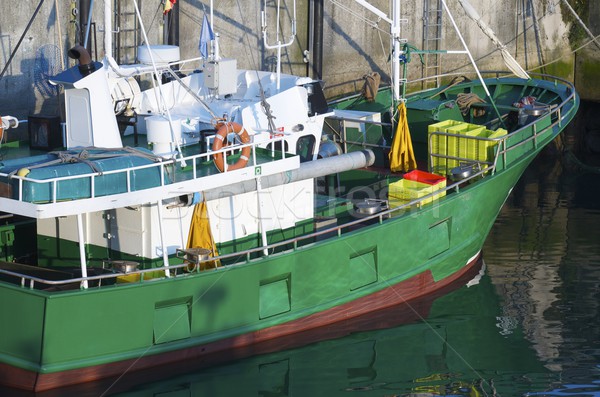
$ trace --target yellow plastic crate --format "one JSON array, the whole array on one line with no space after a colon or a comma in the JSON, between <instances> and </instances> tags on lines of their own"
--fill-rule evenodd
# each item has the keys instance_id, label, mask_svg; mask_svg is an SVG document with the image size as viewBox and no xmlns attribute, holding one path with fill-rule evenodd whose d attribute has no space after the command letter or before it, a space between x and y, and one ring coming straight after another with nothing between
<instances>
[{"instance_id":1,"label":"yellow plastic crate","mask_svg":"<svg viewBox=\"0 0 600 397\"><path fill-rule=\"evenodd\" d=\"M447 155L453 157L471 159L476 149L477 140L468 138L468 136L473 135L477 136L485 131L485 127L473 124L465 123L460 123L462 124L447 129L448 133L464 135L466 137L448 137L448 148ZM447 166L447 171L459 166L461 162L460 160L448 159Z\"/></svg>"},{"instance_id":2,"label":"yellow plastic crate","mask_svg":"<svg viewBox=\"0 0 600 397\"><path fill-rule=\"evenodd\" d=\"M495 131L487 130L484 126L450 120L433 124L428 127L428 132L439 131L455 134L464 135L464 137L450 137L434 136L432 140L432 154L461 158L462 159L481 162L489 162L493 161L496 142L478 140L470 137L476 137L497 138L506 135L507 131L503 129L499 129ZM432 159L431 172L441 175L447 175L454 168L460 165L460 160L442 158L434 156Z\"/></svg>"},{"instance_id":3,"label":"yellow plastic crate","mask_svg":"<svg viewBox=\"0 0 600 397\"><path fill-rule=\"evenodd\" d=\"M495 154L494 152L497 142L472 139L470 139L469 147L468 158L481 162L492 162ZM474 131L467 135L488 138L498 138L506 135L507 131L504 129L499 129L495 131L485 129L480 132Z\"/></svg>"},{"instance_id":4,"label":"yellow plastic crate","mask_svg":"<svg viewBox=\"0 0 600 397\"><path fill-rule=\"evenodd\" d=\"M388 198L390 207L394 208L433 193L438 190L443 189L438 193L422 201L418 204L422 205L430 203L445 195L444 184L438 183L440 184L433 185L419 182L405 179L400 180L389 184Z\"/></svg>"},{"instance_id":5,"label":"yellow plastic crate","mask_svg":"<svg viewBox=\"0 0 600 397\"><path fill-rule=\"evenodd\" d=\"M129 274L121 276L117 276L116 281L117 284L128 283L140 282L141 277L141 273L136 273L132 274ZM155 270L157 271L148 272L144 274L144 280L149 280L157 278L161 278L165 276L164 270Z\"/></svg>"},{"instance_id":6,"label":"yellow plastic crate","mask_svg":"<svg viewBox=\"0 0 600 397\"><path fill-rule=\"evenodd\" d=\"M433 135L431 138L431 153L447 155L448 151L448 137L439 135ZM464 124L463 122L454 120L447 120L428 125L428 135L430 135L434 132L448 132L448 129L457 126ZM442 175L446 175L448 167L446 158L433 157L432 172Z\"/></svg>"}]
</instances>

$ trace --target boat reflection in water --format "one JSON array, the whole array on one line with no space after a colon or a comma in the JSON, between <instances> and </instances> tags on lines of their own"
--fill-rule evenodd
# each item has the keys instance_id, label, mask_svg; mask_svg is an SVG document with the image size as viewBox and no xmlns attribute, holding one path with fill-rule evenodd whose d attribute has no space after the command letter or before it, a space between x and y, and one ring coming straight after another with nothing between
<instances>
[{"instance_id":1,"label":"boat reflection in water","mask_svg":"<svg viewBox=\"0 0 600 397\"><path fill-rule=\"evenodd\" d=\"M587 166L572 156L542 157L537 159L525 173L501 211L486 243L486 260L489 276L499 297L502 314L500 320L507 335L519 331L530 342L540 362L551 372L554 379L545 390L532 389L528 395L600 396L600 384L598 380L600 327L598 292L600 288L600 231L597 226L600 221L600 167L600 156L588 154L584 161ZM565 135L568 142L574 132L568 130Z\"/></svg>"}]
</instances>

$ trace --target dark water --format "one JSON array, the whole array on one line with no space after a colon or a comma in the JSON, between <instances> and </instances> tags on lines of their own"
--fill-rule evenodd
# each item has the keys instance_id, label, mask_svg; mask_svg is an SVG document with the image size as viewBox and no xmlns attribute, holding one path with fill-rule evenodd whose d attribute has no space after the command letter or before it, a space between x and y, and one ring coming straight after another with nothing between
<instances>
[{"instance_id":1,"label":"dark water","mask_svg":"<svg viewBox=\"0 0 600 397\"><path fill-rule=\"evenodd\" d=\"M183 365L166 369L134 379L126 376L116 382L52 395L104 395L173 397L194 396L414 396L600 396L600 320L598 311L600 294L600 166L600 156L577 156L591 166L578 165L569 155L546 153L535 161L512 192L485 244L482 275L477 284L466 287L463 283L437 297L375 314L356 322L328 328L263 347L267 351L281 348L282 342L286 349L199 369Z\"/></svg>"}]
</instances>

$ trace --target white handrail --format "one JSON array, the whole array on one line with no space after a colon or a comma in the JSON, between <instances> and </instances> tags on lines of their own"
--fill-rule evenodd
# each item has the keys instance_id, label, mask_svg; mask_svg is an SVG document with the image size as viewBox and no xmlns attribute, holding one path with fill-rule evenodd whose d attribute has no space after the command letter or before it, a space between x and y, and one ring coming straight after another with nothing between
<instances>
[{"instance_id":1,"label":"white handrail","mask_svg":"<svg viewBox=\"0 0 600 397\"><path fill-rule=\"evenodd\" d=\"M132 190L131 176L133 172L149 169L157 169L160 174L160 182L158 186L164 186L170 184L165 179L165 166L179 162L180 158L176 160L162 161L155 163L134 166L113 170L89 173L78 175L70 175L44 179L39 179L31 178L26 176L12 175L0 172L0 176L9 179L17 179L19 188L17 201L25 202L23 195L23 184L26 182L34 184L51 186L51 196L47 198L49 203L54 203L58 202L58 184L64 181L89 179L90 187L90 197L81 197L84 198L93 198L97 197L95 189L95 179L100 176L104 176L121 174L125 174L125 191L120 193L130 193L137 190ZM193 163L192 172L192 181L204 177L198 174L197 160L207 160L214 155L220 153L224 153L233 150L243 149L245 147L251 147L254 153L259 143L252 143L225 147L219 150L183 157L184 161L190 161ZM283 141L286 137L279 137L269 140L272 142ZM282 144L282 159L286 158L283 150L284 146ZM254 164L256 166L256 156L253 156Z\"/></svg>"}]
</instances>

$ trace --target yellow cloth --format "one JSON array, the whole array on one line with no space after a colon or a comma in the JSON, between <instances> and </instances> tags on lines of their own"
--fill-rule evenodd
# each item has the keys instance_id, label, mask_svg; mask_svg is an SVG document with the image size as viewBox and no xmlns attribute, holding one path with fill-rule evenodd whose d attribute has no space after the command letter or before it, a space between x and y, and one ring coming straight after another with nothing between
<instances>
[{"instance_id":1,"label":"yellow cloth","mask_svg":"<svg viewBox=\"0 0 600 397\"><path fill-rule=\"evenodd\" d=\"M411 139L406 114L406 107L404 102L402 102L398 107L399 113L397 129L393 138L392 145L389 155L390 165L390 169L395 172L398 171L402 171L406 172L417 168Z\"/></svg>"},{"instance_id":2,"label":"yellow cloth","mask_svg":"<svg viewBox=\"0 0 600 397\"><path fill-rule=\"evenodd\" d=\"M205 200L195 206L191 221L187 244L187 248L204 248L212 251L212 256L218 256L218 252L211 233L209 220L207 212L207 206ZM220 261L216 261L214 262L206 262L201 265L201 269L202 269L220 266Z\"/></svg>"}]
</instances>

